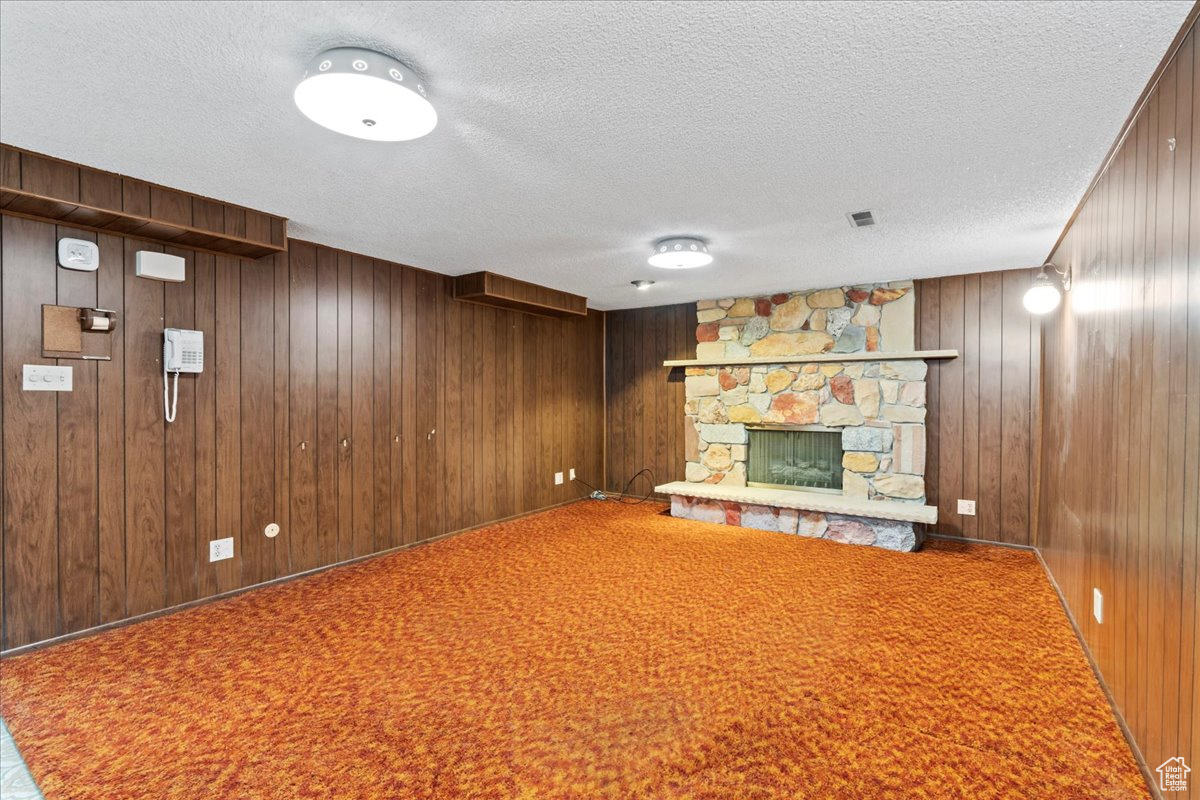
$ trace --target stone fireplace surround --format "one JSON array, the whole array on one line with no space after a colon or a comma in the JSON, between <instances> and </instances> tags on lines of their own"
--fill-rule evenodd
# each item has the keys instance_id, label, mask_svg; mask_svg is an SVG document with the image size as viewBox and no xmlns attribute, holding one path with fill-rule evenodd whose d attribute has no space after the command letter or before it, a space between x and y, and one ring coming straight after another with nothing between
<instances>
[{"instance_id":1,"label":"stone fireplace surround","mask_svg":"<svg viewBox=\"0 0 1200 800\"><path fill-rule=\"evenodd\" d=\"M907 551L920 547L924 524L936 522L936 508L924 505L926 364L914 350L916 304L911 281L755 297L698 302L697 361L685 367L686 480L657 487L658 491L671 495L673 516L784 532ZM843 494L746 487L747 425L763 426L810 424L842 430Z\"/></svg>"}]
</instances>

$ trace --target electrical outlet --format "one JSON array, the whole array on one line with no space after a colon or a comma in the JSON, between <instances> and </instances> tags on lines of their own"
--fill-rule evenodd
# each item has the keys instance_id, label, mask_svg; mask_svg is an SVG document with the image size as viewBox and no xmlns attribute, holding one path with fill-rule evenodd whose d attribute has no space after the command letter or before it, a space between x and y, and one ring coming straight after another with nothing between
<instances>
[{"instance_id":1,"label":"electrical outlet","mask_svg":"<svg viewBox=\"0 0 1200 800\"><path fill-rule=\"evenodd\" d=\"M234 541L232 537L229 537L210 541L210 563L213 562L232 558L234 554Z\"/></svg>"},{"instance_id":2,"label":"electrical outlet","mask_svg":"<svg viewBox=\"0 0 1200 800\"><path fill-rule=\"evenodd\" d=\"M561 472L556 472L554 475L554 479L555 485L564 485L564 474Z\"/></svg>"},{"instance_id":3,"label":"electrical outlet","mask_svg":"<svg viewBox=\"0 0 1200 800\"><path fill-rule=\"evenodd\" d=\"M1093 587L1093 615L1097 623L1103 623L1103 595L1101 591L1098 587Z\"/></svg>"},{"instance_id":4,"label":"electrical outlet","mask_svg":"<svg viewBox=\"0 0 1200 800\"><path fill-rule=\"evenodd\" d=\"M974 516L976 513L976 502L973 500L969 500L959 499L957 502L957 511L959 515Z\"/></svg>"},{"instance_id":5,"label":"electrical outlet","mask_svg":"<svg viewBox=\"0 0 1200 800\"><path fill-rule=\"evenodd\" d=\"M570 468L569 471L569 479L573 481L576 479L576 473L574 468Z\"/></svg>"}]
</instances>

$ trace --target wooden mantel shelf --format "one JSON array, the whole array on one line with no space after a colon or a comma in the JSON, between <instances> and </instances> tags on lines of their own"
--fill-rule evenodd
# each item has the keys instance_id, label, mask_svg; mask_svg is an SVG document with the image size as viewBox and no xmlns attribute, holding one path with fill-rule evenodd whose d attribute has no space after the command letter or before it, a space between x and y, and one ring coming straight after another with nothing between
<instances>
[{"instance_id":1,"label":"wooden mantel shelf","mask_svg":"<svg viewBox=\"0 0 1200 800\"><path fill-rule=\"evenodd\" d=\"M802 356L750 356L742 358L703 359L686 359L664 360L663 367L706 367L736 365L822 363L832 362L921 360L946 359L957 358L960 353L956 350L930 350L926 351L832 353L825 353Z\"/></svg>"}]
</instances>

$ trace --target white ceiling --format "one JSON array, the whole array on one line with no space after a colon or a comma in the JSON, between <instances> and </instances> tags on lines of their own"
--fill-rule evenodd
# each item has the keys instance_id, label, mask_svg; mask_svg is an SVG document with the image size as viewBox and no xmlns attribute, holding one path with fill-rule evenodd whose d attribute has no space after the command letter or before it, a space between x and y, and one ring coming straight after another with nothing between
<instances>
[{"instance_id":1,"label":"white ceiling","mask_svg":"<svg viewBox=\"0 0 1200 800\"><path fill-rule=\"evenodd\" d=\"M1044 258L1192 4L1183 2L482 3L302 2L3 2L0 6L0 136L7 143L287 216L294 236L451 274L487 269L586 295L601 309L1034 265ZM399 57L427 78L441 120L432 135L410 143L379 144L342 137L314 126L296 110L290 96L308 58L328 46L364 45ZM653 239L679 233L706 236L716 259L710 267L685 273L656 270L645 263ZM880 227L854 231L843 214L873 208ZM651 290L637 293L628 283L642 277L658 281Z\"/></svg>"}]
</instances>

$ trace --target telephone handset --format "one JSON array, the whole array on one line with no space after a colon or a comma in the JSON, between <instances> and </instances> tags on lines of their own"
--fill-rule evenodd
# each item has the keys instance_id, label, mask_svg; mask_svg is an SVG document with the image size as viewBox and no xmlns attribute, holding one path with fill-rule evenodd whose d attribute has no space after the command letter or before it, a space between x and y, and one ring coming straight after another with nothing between
<instances>
[{"instance_id":1,"label":"telephone handset","mask_svg":"<svg viewBox=\"0 0 1200 800\"><path fill-rule=\"evenodd\" d=\"M166 422L174 422L178 396L178 378L180 372L199 373L203 371L203 331L168 328L164 330L163 355L164 411ZM174 372L174 398L170 397L168 385L168 372Z\"/></svg>"}]
</instances>

